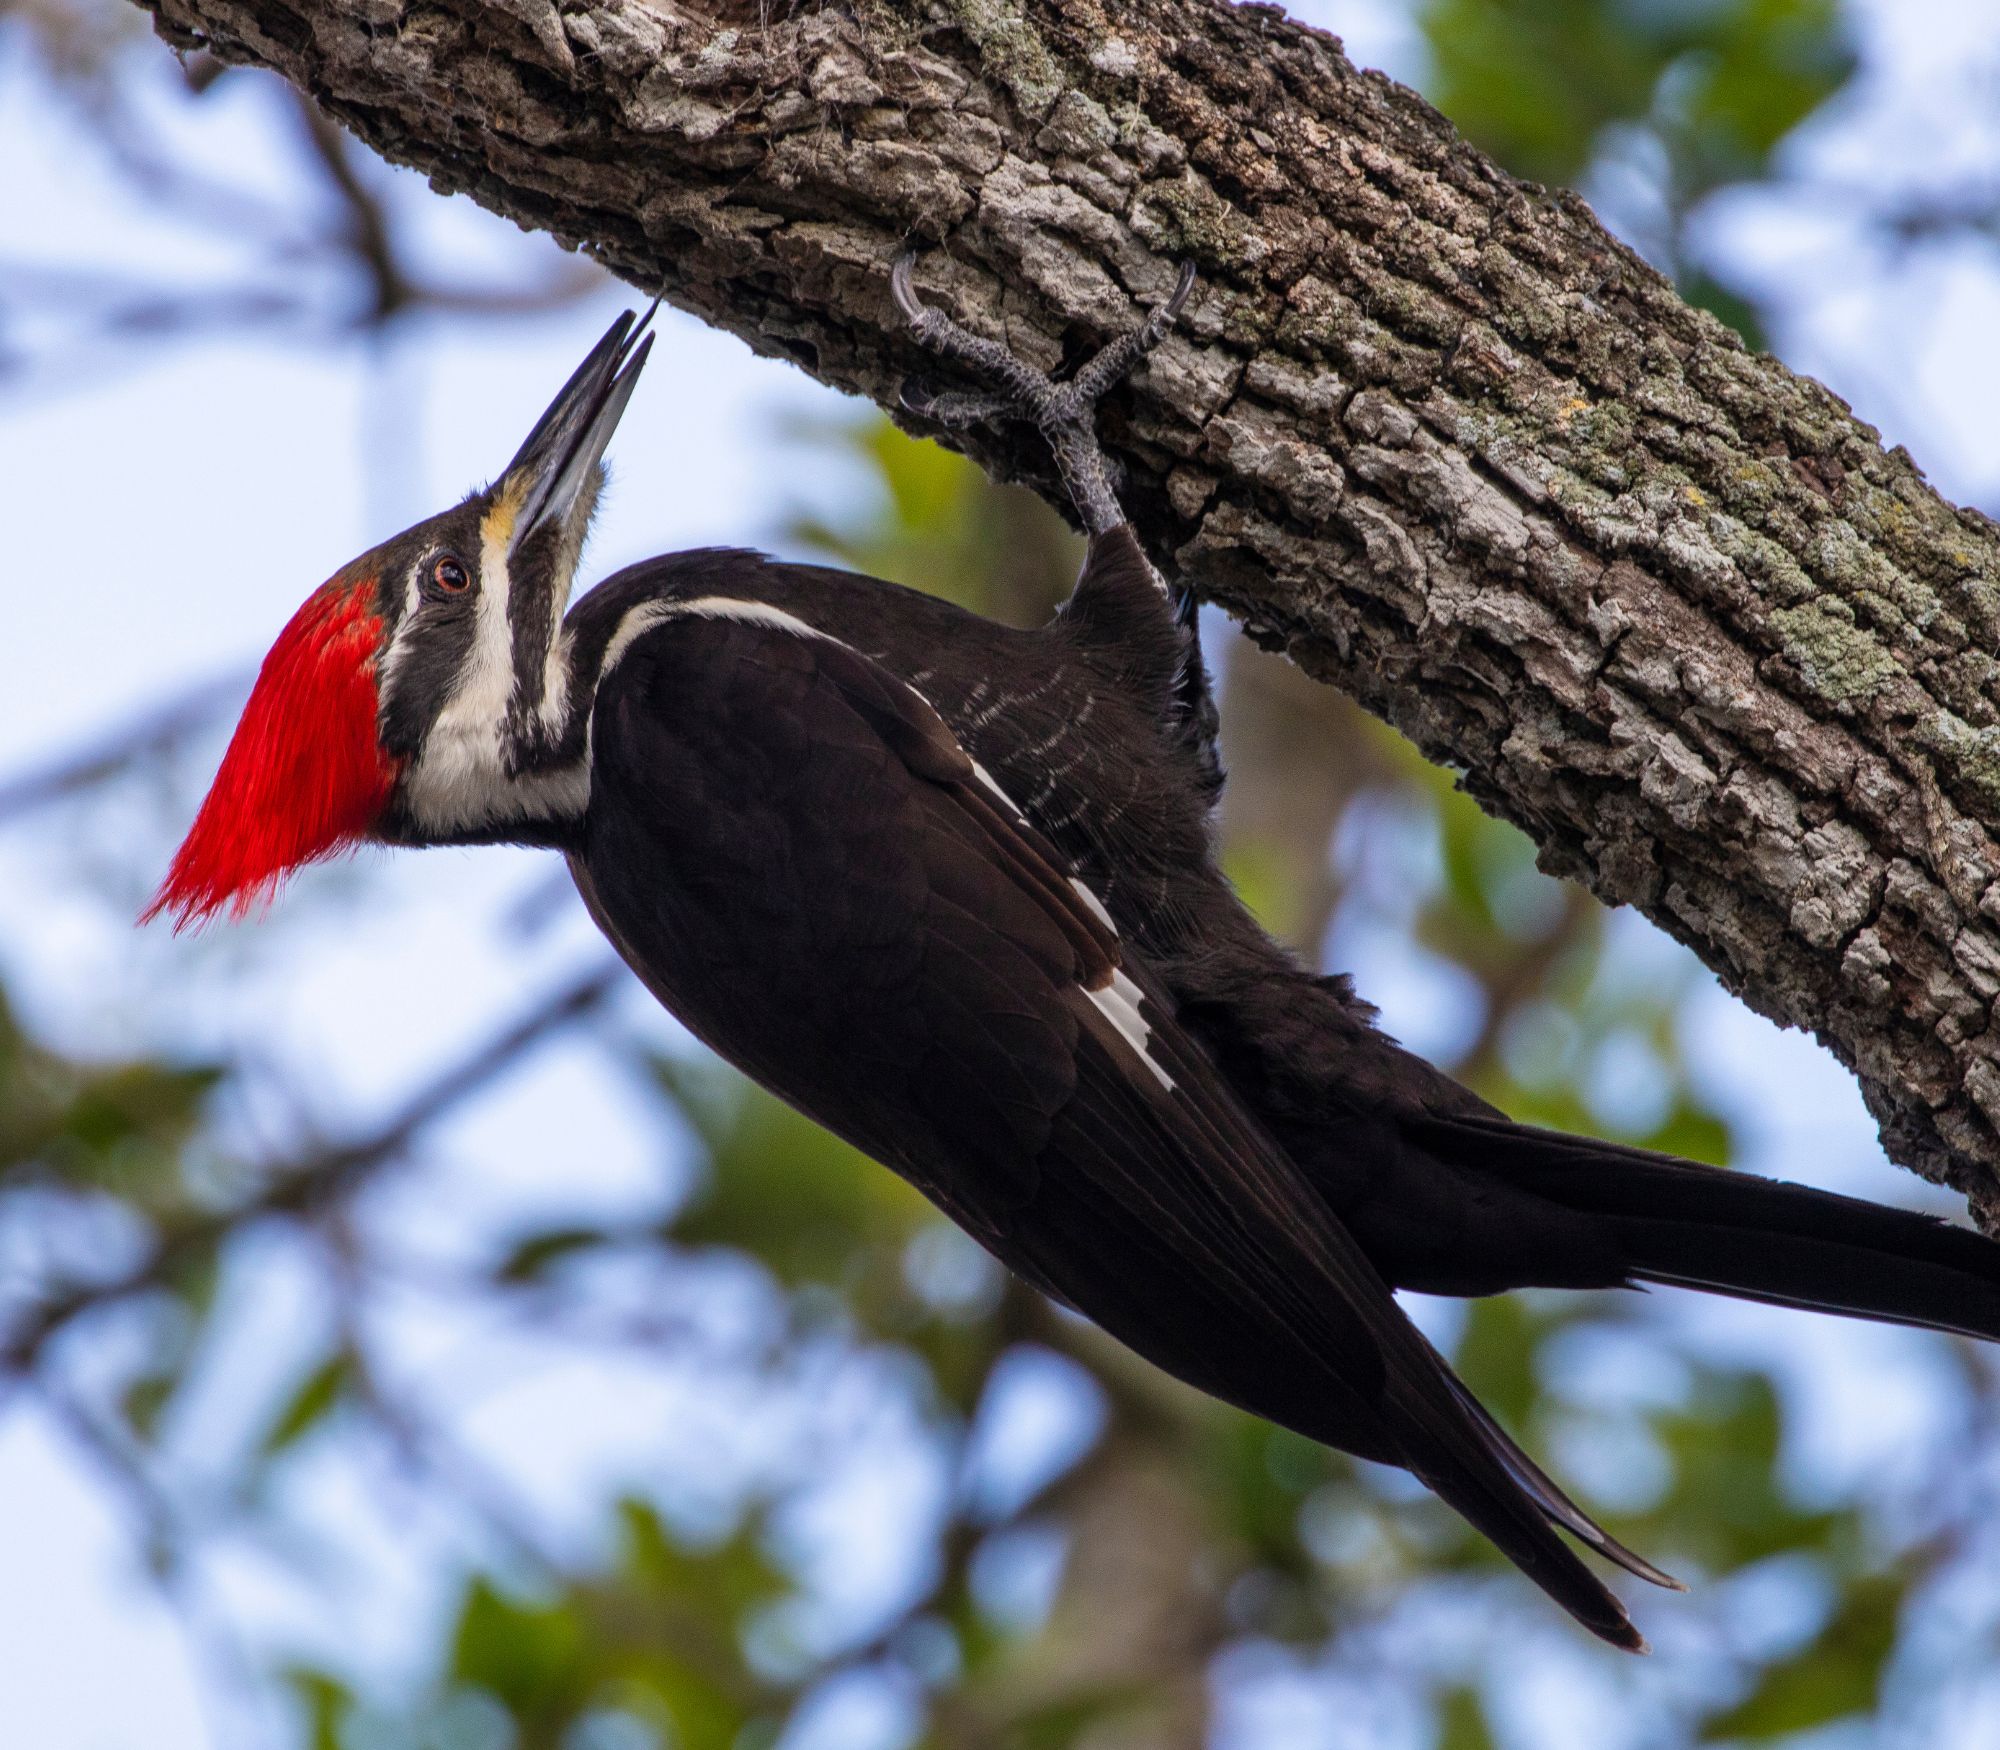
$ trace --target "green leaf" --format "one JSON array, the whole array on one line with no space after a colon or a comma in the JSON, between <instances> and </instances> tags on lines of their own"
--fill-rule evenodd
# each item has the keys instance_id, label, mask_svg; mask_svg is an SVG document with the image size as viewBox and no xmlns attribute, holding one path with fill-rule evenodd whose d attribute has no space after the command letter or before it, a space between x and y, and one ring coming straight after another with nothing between
<instances>
[{"instance_id":1,"label":"green leaf","mask_svg":"<svg viewBox=\"0 0 2000 1750\"><path fill-rule=\"evenodd\" d=\"M330 1356L302 1380L265 1434L260 1450L265 1457L275 1456L296 1444L329 1414L354 1377L353 1358L344 1348Z\"/></svg>"},{"instance_id":2,"label":"green leaf","mask_svg":"<svg viewBox=\"0 0 2000 1750\"><path fill-rule=\"evenodd\" d=\"M616 1242L622 1236L598 1227L567 1226L532 1234L518 1241L494 1269L493 1278L497 1283L523 1285L541 1281L555 1265L582 1252Z\"/></svg>"},{"instance_id":3,"label":"green leaf","mask_svg":"<svg viewBox=\"0 0 2000 1750\"><path fill-rule=\"evenodd\" d=\"M1454 1358L1455 1369L1485 1405L1512 1431L1523 1433L1540 1398L1539 1351L1545 1340L1564 1324L1583 1314L1584 1309L1571 1303L1558 1307L1517 1296L1488 1296L1470 1303Z\"/></svg>"},{"instance_id":4,"label":"green leaf","mask_svg":"<svg viewBox=\"0 0 2000 1750\"><path fill-rule=\"evenodd\" d=\"M712 1619L741 1621L785 1592L788 1586L763 1551L751 1526L742 1527L727 1540L704 1547L694 1547L674 1536L651 1504L629 1497L617 1503L623 1534L624 1570L649 1589L668 1596L697 1598Z\"/></svg>"},{"instance_id":5,"label":"green leaf","mask_svg":"<svg viewBox=\"0 0 2000 1750\"><path fill-rule=\"evenodd\" d=\"M1240 901L1269 933L1283 937L1291 933L1298 907L1288 879L1288 867L1280 848L1238 835L1226 844L1222 860L1223 870Z\"/></svg>"},{"instance_id":6,"label":"green leaf","mask_svg":"<svg viewBox=\"0 0 2000 1750\"><path fill-rule=\"evenodd\" d=\"M831 444L858 460L884 492L880 509L833 526L811 515L795 515L784 525L787 538L816 549L844 566L948 598L969 608L1027 624L1047 617L1079 565L1080 545L1053 510L1025 490L995 485L967 460L929 441L914 439L880 417L872 415L850 422L793 426L790 435L811 442L822 458Z\"/></svg>"},{"instance_id":7,"label":"green leaf","mask_svg":"<svg viewBox=\"0 0 2000 1750\"><path fill-rule=\"evenodd\" d=\"M1690 1098L1677 1100L1662 1123L1647 1135L1633 1139L1638 1145L1716 1166L1728 1166L1733 1150L1733 1135L1725 1121Z\"/></svg>"},{"instance_id":8,"label":"green leaf","mask_svg":"<svg viewBox=\"0 0 2000 1750\"><path fill-rule=\"evenodd\" d=\"M1428 94L1467 136L1518 174L1545 182L1574 182L1588 164L1602 130L1613 122L1645 116L1673 50L1640 25L1636 16L1592 0L1427 0L1418 17L1434 63Z\"/></svg>"},{"instance_id":9,"label":"green leaf","mask_svg":"<svg viewBox=\"0 0 2000 1750\"><path fill-rule=\"evenodd\" d=\"M1647 127L1667 151L1667 187L1679 205L1728 182L1765 175L1778 144L1852 78L1857 62L1837 0L1712 0L1701 6L1620 6L1602 0L1427 0L1418 16L1434 63L1428 94L1468 136L1518 174L1547 182L1575 183L1615 125Z\"/></svg>"},{"instance_id":10,"label":"green leaf","mask_svg":"<svg viewBox=\"0 0 2000 1750\"><path fill-rule=\"evenodd\" d=\"M11 1060L0 1060L0 1168L31 1167L65 1181L111 1193L153 1218L182 1213L188 1201L182 1152L197 1129L221 1072L210 1066L179 1066L150 1061L80 1065L25 1044Z\"/></svg>"},{"instance_id":11,"label":"green leaf","mask_svg":"<svg viewBox=\"0 0 2000 1750\"><path fill-rule=\"evenodd\" d=\"M483 1575L469 1585L455 1633L450 1674L456 1680L485 1690L503 1704L518 1722L544 1729L565 1723L581 1710L591 1690L591 1633L575 1604L567 1598L545 1606L522 1602L504 1595Z\"/></svg>"},{"instance_id":12,"label":"green leaf","mask_svg":"<svg viewBox=\"0 0 2000 1750\"><path fill-rule=\"evenodd\" d=\"M181 1371L179 1367L142 1372L126 1385L120 1400L123 1416L129 1427L143 1441L150 1442L155 1438L162 1413L181 1383Z\"/></svg>"},{"instance_id":13,"label":"green leaf","mask_svg":"<svg viewBox=\"0 0 2000 1750\"><path fill-rule=\"evenodd\" d=\"M1659 106L1682 185L1697 191L1765 174L1777 145L1847 83L1859 65L1835 0L1740 0L1718 8L1688 31L1676 65L1677 85Z\"/></svg>"},{"instance_id":14,"label":"green leaf","mask_svg":"<svg viewBox=\"0 0 2000 1750\"><path fill-rule=\"evenodd\" d=\"M1262 1420L1233 1411L1220 1411L1207 1423L1214 1490L1231 1532L1268 1568L1300 1578L1314 1571L1300 1534L1300 1511L1307 1497L1340 1473L1345 1461L1325 1447Z\"/></svg>"},{"instance_id":15,"label":"green leaf","mask_svg":"<svg viewBox=\"0 0 2000 1750\"><path fill-rule=\"evenodd\" d=\"M354 1712L355 1698L346 1684L322 1669L296 1664L280 1674L301 1705L307 1729L306 1750L342 1750L344 1727Z\"/></svg>"},{"instance_id":16,"label":"green leaf","mask_svg":"<svg viewBox=\"0 0 2000 1750\"><path fill-rule=\"evenodd\" d=\"M1729 1739L1761 1742L1820 1727L1874 1710L1879 1701L1883 1673L1894 1645L1908 1582L1903 1576L1882 1575L1857 1578L1845 1587L1834 1612L1822 1631L1802 1650L1765 1668L1751 1692L1732 1707L1707 1717L1701 1728L1702 1741Z\"/></svg>"},{"instance_id":17,"label":"green leaf","mask_svg":"<svg viewBox=\"0 0 2000 1750\"><path fill-rule=\"evenodd\" d=\"M1701 268L1695 267L1683 271L1679 277L1679 289L1688 302L1706 310L1737 331L1747 345L1756 350L1769 350L1769 336L1761 314L1750 299L1726 285Z\"/></svg>"},{"instance_id":18,"label":"green leaf","mask_svg":"<svg viewBox=\"0 0 2000 1750\"><path fill-rule=\"evenodd\" d=\"M1014 1716L1009 1722L1004 1741L1025 1750L1067 1750L1083 1741L1093 1730L1120 1715L1142 1709L1149 1700L1157 1707L1165 1701L1142 1683L1130 1681L1109 1681L1085 1684L1056 1699Z\"/></svg>"},{"instance_id":19,"label":"green leaf","mask_svg":"<svg viewBox=\"0 0 2000 1750\"><path fill-rule=\"evenodd\" d=\"M1471 1687L1453 1686L1440 1692L1436 1699L1438 1727L1435 1750L1496 1750L1496 1743L1480 1693Z\"/></svg>"},{"instance_id":20,"label":"green leaf","mask_svg":"<svg viewBox=\"0 0 2000 1750\"><path fill-rule=\"evenodd\" d=\"M1773 1379L1760 1371L1702 1368L1690 1404L1653 1417L1654 1431L1672 1463L1674 1480L1663 1502L1634 1523L1639 1543L1665 1543L1665 1534L1643 1531L1648 1523L1663 1527L1713 1569L1726 1572L1787 1552L1826 1554L1855 1531L1855 1515L1849 1511L1800 1506L1788 1494L1777 1467L1783 1441L1783 1410Z\"/></svg>"}]
</instances>

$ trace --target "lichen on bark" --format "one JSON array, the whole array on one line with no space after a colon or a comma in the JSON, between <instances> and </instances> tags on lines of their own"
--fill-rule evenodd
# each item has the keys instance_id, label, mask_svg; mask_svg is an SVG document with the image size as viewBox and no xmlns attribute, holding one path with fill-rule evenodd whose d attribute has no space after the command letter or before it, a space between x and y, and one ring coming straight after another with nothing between
<instances>
[{"instance_id":1,"label":"lichen on bark","mask_svg":"<svg viewBox=\"0 0 2000 1750\"><path fill-rule=\"evenodd\" d=\"M1336 42L1265 7L1187 0L881 0L785 14L731 0L329 0L149 0L169 40L276 68L384 154L573 244L759 348L893 409L902 376L922 369L886 291L890 263L914 245L926 294L1046 363L1116 330L1191 257L1205 281L1185 324L1108 412L1136 523L1162 562L1455 768L1479 800L1532 834L1547 866L1648 912L1761 1012L1813 1030L1856 1072L1894 1157L1967 1192L1984 1221L2000 1216L2000 667L2000 544L1986 519L1948 504L1830 392L1745 347L1601 229L1580 199L1519 184L1465 145L1417 95L1350 66ZM995 471L1055 490L1030 436L1004 430L958 440Z\"/></svg>"}]
</instances>

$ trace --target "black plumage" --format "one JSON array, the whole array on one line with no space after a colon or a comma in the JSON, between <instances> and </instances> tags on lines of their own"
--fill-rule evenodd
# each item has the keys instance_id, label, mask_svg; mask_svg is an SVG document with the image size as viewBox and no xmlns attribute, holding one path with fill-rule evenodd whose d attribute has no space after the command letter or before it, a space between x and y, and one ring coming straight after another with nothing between
<instances>
[{"instance_id":1,"label":"black plumage","mask_svg":"<svg viewBox=\"0 0 2000 1750\"><path fill-rule=\"evenodd\" d=\"M591 912L659 999L714 1049L835 1132L902 1174L1010 1267L1187 1381L1310 1436L1418 1473L1600 1634L1629 1640L1622 1611L1557 1535L1503 1440L1473 1407L1348 1233L1175 1018L1179 1004L1157 970L1071 884L1076 861L981 781L960 736L890 663L918 672L978 654L967 626L939 618L940 644L864 654L845 634L869 635L823 599L812 621L825 638L711 612L667 619L635 642L597 695L594 794L570 861ZM815 574L725 556L650 568L611 592L715 589L725 571L732 600L815 610L793 593ZM1081 640L1061 625L1019 645L1052 708L1128 709L1078 657ZM1019 760L1005 689L989 666L982 742L1004 771ZM1143 1055L1090 999L1123 973L1148 1036ZM1137 557L1121 535L1102 546L1083 586L1085 600ZM1224 897L1203 859L1179 873L1196 940L1204 897ZM1084 843L1098 826L1088 798L1057 787L1046 796Z\"/></svg>"},{"instance_id":2,"label":"black plumage","mask_svg":"<svg viewBox=\"0 0 2000 1750\"><path fill-rule=\"evenodd\" d=\"M667 617L632 643L596 698L594 796L570 859L593 915L661 1000L724 1057L912 1182L1010 1267L1191 1384L1319 1440L1418 1473L1595 1631L1630 1645L1622 1613L1553 1533L1562 1524L1635 1571L1659 1577L1598 1532L1483 1414L1395 1305L1392 1288L1475 1295L1521 1286L1612 1287L1654 1280L2000 1338L2000 1247L1926 1218L1515 1123L1380 1032L1345 982L1303 969L1250 918L1211 858L1201 759L1174 710L1177 647L1149 566L1122 528L1095 540L1072 602L1047 628L1017 632L879 581L732 552L684 554L621 573L580 602L572 619L587 644L646 604L739 602L811 626L818 637L711 609ZM1138 984L1166 1090L1081 997L1103 960ZM1105 904L1111 929L1063 896L1072 874ZM1026 817L1013 822L972 774L976 760Z\"/></svg>"},{"instance_id":3,"label":"black plumage","mask_svg":"<svg viewBox=\"0 0 2000 1750\"><path fill-rule=\"evenodd\" d=\"M632 567L587 593L556 628L605 445L645 355L626 318L605 336L497 485L355 562L338 587L371 594L383 644L367 655L393 788L368 831L397 844L515 840L561 847L594 918L653 994L723 1057L914 1184L1012 1269L1190 1384L1328 1444L1417 1473L1593 1631L1625 1647L1640 1644L1620 1605L1563 1540L1564 1531L1643 1578L1672 1583L1593 1525L1478 1406L1394 1301L1397 1287L1468 1296L1528 1285L1599 1288L1657 1282L2000 1339L2000 1245L1915 1215L1517 1124L1385 1035L1346 981L1304 968L1259 929L1213 859L1214 713L1185 603L1176 604L1121 520L1089 428L1090 405L920 307L901 268L894 286L926 343L1003 383L1004 395L926 396L914 403L943 419L1022 408L1048 432L1092 538L1075 594L1047 627L1014 630L874 579L727 550L683 554ZM199 822L163 898L199 914L243 892L203 873L211 844ZM1164 331L1191 281L1078 378L1099 394ZM221 782L203 817L230 818Z\"/></svg>"}]
</instances>

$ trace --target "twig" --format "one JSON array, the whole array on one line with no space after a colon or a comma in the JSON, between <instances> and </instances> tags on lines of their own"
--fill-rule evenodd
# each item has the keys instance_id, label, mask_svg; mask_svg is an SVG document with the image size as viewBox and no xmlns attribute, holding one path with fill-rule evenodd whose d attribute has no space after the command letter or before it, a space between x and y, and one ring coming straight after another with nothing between
<instances>
[{"instance_id":1,"label":"twig","mask_svg":"<svg viewBox=\"0 0 2000 1750\"><path fill-rule=\"evenodd\" d=\"M6 822L68 799L78 792L117 777L139 761L165 753L198 732L240 700L248 690L249 677L238 672L205 682L151 713L135 718L90 746L8 779L0 780L0 822Z\"/></svg>"},{"instance_id":2,"label":"twig","mask_svg":"<svg viewBox=\"0 0 2000 1750\"><path fill-rule=\"evenodd\" d=\"M109 1280L79 1285L41 1303L0 1346L0 1370L22 1372L33 1370L51 1337L82 1313L155 1288L180 1266L246 1224L270 1216L304 1216L330 1200L348 1195L374 1169L401 1154L420 1132L485 1087L548 1036L597 1007L623 978L622 968L606 964L562 990L431 1081L387 1124L359 1140L314 1152L303 1159L272 1165L264 1175L264 1188L248 1200L180 1225L163 1234L139 1265Z\"/></svg>"}]
</instances>

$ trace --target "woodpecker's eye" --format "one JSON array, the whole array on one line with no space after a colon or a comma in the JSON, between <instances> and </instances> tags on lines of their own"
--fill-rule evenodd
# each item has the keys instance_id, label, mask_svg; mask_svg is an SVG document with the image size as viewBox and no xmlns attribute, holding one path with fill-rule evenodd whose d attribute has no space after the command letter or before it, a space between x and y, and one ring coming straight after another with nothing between
<instances>
[{"instance_id":1,"label":"woodpecker's eye","mask_svg":"<svg viewBox=\"0 0 2000 1750\"><path fill-rule=\"evenodd\" d=\"M439 556L431 563L429 580L436 590L448 595L462 594L470 587L470 575L463 561L453 554L447 553Z\"/></svg>"}]
</instances>

